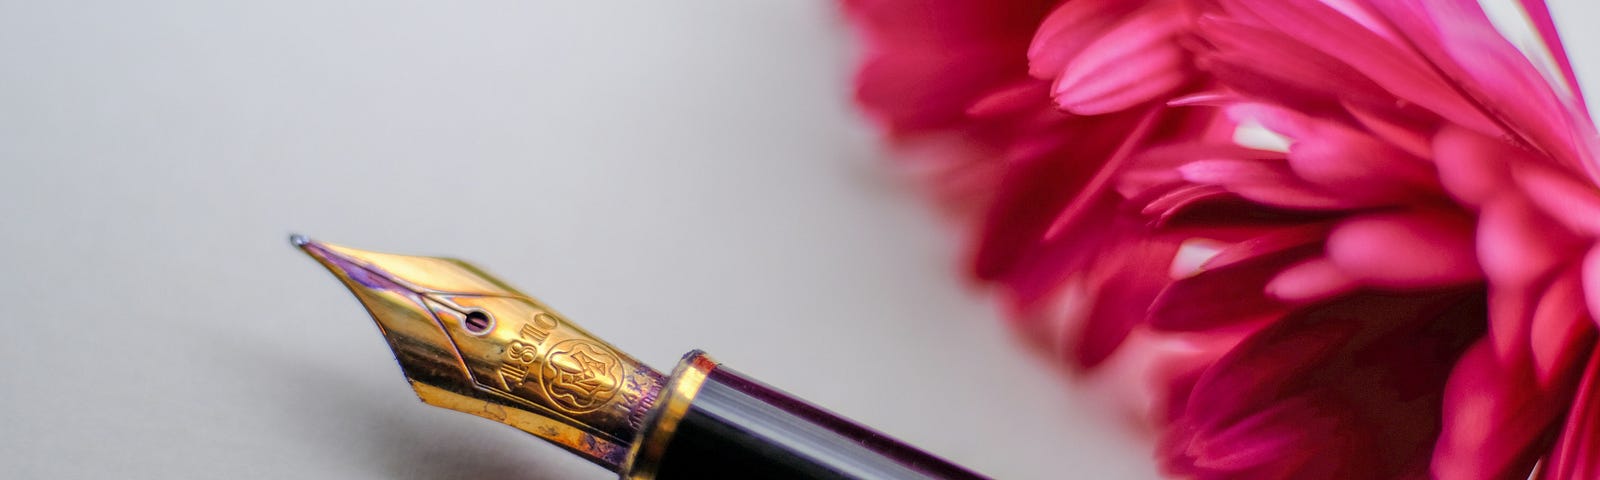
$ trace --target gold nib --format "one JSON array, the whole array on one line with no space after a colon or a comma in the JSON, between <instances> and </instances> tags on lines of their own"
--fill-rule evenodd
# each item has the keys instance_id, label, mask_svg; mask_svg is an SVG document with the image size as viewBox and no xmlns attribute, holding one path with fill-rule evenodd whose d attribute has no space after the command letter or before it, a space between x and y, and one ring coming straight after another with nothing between
<instances>
[{"instance_id":1,"label":"gold nib","mask_svg":"<svg viewBox=\"0 0 1600 480\"><path fill-rule=\"evenodd\" d=\"M373 317L418 396L428 404L499 421L545 439L614 471L618 470L664 382L662 375L586 332L546 306L467 263L452 259L377 253L312 241L297 235L290 240L332 272L353 292Z\"/></svg>"}]
</instances>

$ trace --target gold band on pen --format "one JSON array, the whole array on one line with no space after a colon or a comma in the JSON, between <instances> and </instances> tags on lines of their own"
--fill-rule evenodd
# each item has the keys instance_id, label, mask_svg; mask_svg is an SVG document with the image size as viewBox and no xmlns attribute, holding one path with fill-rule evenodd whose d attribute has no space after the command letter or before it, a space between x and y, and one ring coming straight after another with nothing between
<instances>
[{"instance_id":1,"label":"gold band on pen","mask_svg":"<svg viewBox=\"0 0 1600 480\"><path fill-rule=\"evenodd\" d=\"M619 471L619 478L626 480L653 480L670 441L676 432L678 425L686 415L710 372L719 364L703 351L695 350L687 354L676 366L654 407L647 413L643 427L639 430Z\"/></svg>"}]
</instances>

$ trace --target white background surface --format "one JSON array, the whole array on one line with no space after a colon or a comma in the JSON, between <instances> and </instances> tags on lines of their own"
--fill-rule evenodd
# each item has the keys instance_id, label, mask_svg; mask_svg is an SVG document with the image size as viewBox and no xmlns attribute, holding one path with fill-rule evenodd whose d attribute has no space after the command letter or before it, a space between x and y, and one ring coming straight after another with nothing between
<instances>
[{"instance_id":1,"label":"white background surface","mask_svg":"<svg viewBox=\"0 0 1600 480\"><path fill-rule=\"evenodd\" d=\"M334 279L285 243L291 230L365 249L461 256L485 266L645 361L666 369L690 348L704 348L736 368L986 473L1003 478L1150 478L1148 447L1046 360L1029 353L958 280L955 235L888 167L869 130L847 104L850 46L829 1L596 2L274 1L250 5L196 0L147 2L0 1L0 319L0 475L9 478L609 478L606 473L516 430L417 403L366 314ZM1596 32L1573 31L1574 57L1590 66ZM1557 4L1565 25L1596 17L1570 0Z\"/></svg>"}]
</instances>

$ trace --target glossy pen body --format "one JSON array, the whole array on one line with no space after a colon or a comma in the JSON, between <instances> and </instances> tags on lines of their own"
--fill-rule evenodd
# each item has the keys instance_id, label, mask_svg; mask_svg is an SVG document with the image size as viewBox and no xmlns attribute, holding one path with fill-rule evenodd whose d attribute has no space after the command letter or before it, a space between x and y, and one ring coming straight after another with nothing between
<instances>
[{"instance_id":1,"label":"glossy pen body","mask_svg":"<svg viewBox=\"0 0 1600 480\"><path fill-rule=\"evenodd\" d=\"M694 478L891 479L975 479L983 477L888 436L810 404L711 361L704 353L694 351L684 358L668 383L668 391L686 390L686 395L663 395L641 435L640 452L624 470L626 478L686 479ZM675 387L698 382L682 390Z\"/></svg>"}]
</instances>

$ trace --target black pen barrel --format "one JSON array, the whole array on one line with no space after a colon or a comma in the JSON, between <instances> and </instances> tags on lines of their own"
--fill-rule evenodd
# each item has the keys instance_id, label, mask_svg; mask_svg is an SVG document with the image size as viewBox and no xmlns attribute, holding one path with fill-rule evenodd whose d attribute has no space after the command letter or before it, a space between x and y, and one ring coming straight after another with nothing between
<instances>
[{"instance_id":1,"label":"black pen barrel","mask_svg":"<svg viewBox=\"0 0 1600 480\"><path fill-rule=\"evenodd\" d=\"M643 429L633 461L623 470L623 478L670 480L716 478L805 479L980 479L985 477L811 404L713 362L701 352L693 352L679 365Z\"/></svg>"}]
</instances>

